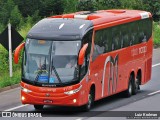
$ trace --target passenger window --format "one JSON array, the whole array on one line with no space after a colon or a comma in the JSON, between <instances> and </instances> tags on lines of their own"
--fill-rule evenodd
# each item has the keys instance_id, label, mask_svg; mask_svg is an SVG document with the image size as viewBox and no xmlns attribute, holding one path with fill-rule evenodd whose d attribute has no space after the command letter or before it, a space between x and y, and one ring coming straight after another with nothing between
<instances>
[{"instance_id":1,"label":"passenger window","mask_svg":"<svg viewBox=\"0 0 160 120\"><path fill-rule=\"evenodd\" d=\"M146 42L147 40L147 36L145 32L146 31L145 26L145 20L140 20L142 21L138 21L139 31L139 43Z\"/></svg>"},{"instance_id":2,"label":"passenger window","mask_svg":"<svg viewBox=\"0 0 160 120\"><path fill-rule=\"evenodd\" d=\"M104 30L104 35L103 33L104 38L105 52L110 52L112 49L112 39L111 28L108 28Z\"/></svg>"},{"instance_id":3,"label":"passenger window","mask_svg":"<svg viewBox=\"0 0 160 120\"><path fill-rule=\"evenodd\" d=\"M129 29L130 27L130 33L131 37L132 45L138 44L139 42L138 33L139 29L138 22L132 22L134 23L130 23L129 27L130 25Z\"/></svg>"},{"instance_id":4,"label":"passenger window","mask_svg":"<svg viewBox=\"0 0 160 120\"><path fill-rule=\"evenodd\" d=\"M120 26L118 26L114 28L113 27L112 32L113 41L112 46L112 50L116 50L121 48L121 37Z\"/></svg>"},{"instance_id":5,"label":"passenger window","mask_svg":"<svg viewBox=\"0 0 160 120\"><path fill-rule=\"evenodd\" d=\"M128 47L129 45L129 39L128 32L127 25L123 25L121 28L121 37L122 35L121 42L121 48Z\"/></svg>"},{"instance_id":6,"label":"passenger window","mask_svg":"<svg viewBox=\"0 0 160 120\"><path fill-rule=\"evenodd\" d=\"M145 30L143 31L145 31L147 42L149 40L152 35L152 21L149 17L149 19L145 19L144 23L145 25Z\"/></svg>"},{"instance_id":7,"label":"passenger window","mask_svg":"<svg viewBox=\"0 0 160 120\"><path fill-rule=\"evenodd\" d=\"M96 31L95 35L94 46L94 52L92 58L93 56L93 60L95 60L98 55L99 57L99 55L104 53L105 51L105 46L104 42L105 44L104 37L105 32L104 34L105 31L103 30L99 30L101 31Z\"/></svg>"}]
</instances>

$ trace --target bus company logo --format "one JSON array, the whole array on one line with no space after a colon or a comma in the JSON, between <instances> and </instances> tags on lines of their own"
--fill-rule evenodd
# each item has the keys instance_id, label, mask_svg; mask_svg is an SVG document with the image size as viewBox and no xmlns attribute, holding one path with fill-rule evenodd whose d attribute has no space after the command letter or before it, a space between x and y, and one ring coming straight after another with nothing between
<instances>
[{"instance_id":1,"label":"bus company logo","mask_svg":"<svg viewBox=\"0 0 160 120\"><path fill-rule=\"evenodd\" d=\"M141 54L143 54L147 52L147 46L142 46L144 47L136 48L132 49L131 51L131 55L134 56Z\"/></svg>"},{"instance_id":2,"label":"bus company logo","mask_svg":"<svg viewBox=\"0 0 160 120\"><path fill-rule=\"evenodd\" d=\"M103 74L102 85L102 96L104 96L104 84L106 72L107 64L109 64L110 62L108 77L108 95L111 94L111 87L112 89L112 93L116 92L118 79L118 63L119 55L117 54L114 59L112 56L108 56L105 61Z\"/></svg>"},{"instance_id":3,"label":"bus company logo","mask_svg":"<svg viewBox=\"0 0 160 120\"><path fill-rule=\"evenodd\" d=\"M50 94L48 93L47 92L45 96L47 97L50 97Z\"/></svg>"}]
</instances>

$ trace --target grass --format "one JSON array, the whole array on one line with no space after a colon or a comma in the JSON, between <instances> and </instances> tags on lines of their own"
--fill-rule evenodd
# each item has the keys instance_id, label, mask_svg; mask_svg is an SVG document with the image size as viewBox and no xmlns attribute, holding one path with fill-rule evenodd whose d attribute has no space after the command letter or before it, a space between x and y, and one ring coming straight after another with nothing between
<instances>
[{"instance_id":1,"label":"grass","mask_svg":"<svg viewBox=\"0 0 160 120\"><path fill-rule=\"evenodd\" d=\"M159 47L160 45L160 22L156 22L158 23L154 23L153 28L154 34L153 32L154 45L155 47Z\"/></svg>"},{"instance_id":2,"label":"grass","mask_svg":"<svg viewBox=\"0 0 160 120\"><path fill-rule=\"evenodd\" d=\"M22 29L19 30L19 32L23 38L26 38L26 36L28 32L31 28L33 25L28 23L29 24L26 24L20 28Z\"/></svg>"},{"instance_id":3,"label":"grass","mask_svg":"<svg viewBox=\"0 0 160 120\"><path fill-rule=\"evenodd\" d=\"M13 77L11 78L9 77L9 73L7 72L3 73L3 75L4 76L0 77L0 88L4 88L4 87L16 84L20 83L21 77L20 78L21 74L21 71L19 70L13 72Z\"/></svg>"},{"instance_id":4,"label":"grass","mask_svg":"<svg viewBox=\"0 0 160 120\"><path fill-rule=\"evenodd\" d=\"M1 88L12 85L19 83L21 78L20 75L21 77L21 67L20 69L21 65L20 64L16 65L13 63L13 76L11 79L9 76L9 65L8 65L9 63L8 58L8 54L7 50L5 50L0 44L0 88Z\"/></svg>"},{"instance_id":5,"label":"grass","mask_svg":"<svg viewBox=\"0 0 160 120\"><path fill-rule=\"evenodd\" d=\"M2 88L12 85L20 83L21 79L21 62L17 65L14 64L14 61L13 64L13 76L11 79L9 76L9 67L8 63L9 65L8 58L8 53L4 48L4 47L0 45L0 88ZM19 31L19 32L24 39L26 35L30 29L32 25L30 24L26 24L26 25L22 27Z\"/></svg>"}]
</instances>

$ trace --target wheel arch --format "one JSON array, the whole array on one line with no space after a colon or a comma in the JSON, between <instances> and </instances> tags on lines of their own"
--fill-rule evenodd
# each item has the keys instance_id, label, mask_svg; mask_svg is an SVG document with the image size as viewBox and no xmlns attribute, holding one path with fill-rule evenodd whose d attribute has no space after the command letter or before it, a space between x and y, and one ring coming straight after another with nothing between
<instances>
[{"instance_id":1,"label":"wheel arch","mask_svg":"<svg viewBox=\"0 0 160 120\"><path fill-rule=\"evenodd\" d=\"M136 75L134 70L132 70L129 75L129 78L132 74L133 78L135 78L135 74Z\"/></svg>"},{"instance_id":2,"label":"wheel arch","mask_svg":"<svg viewBox=\"0 0 160 120\"><path fill-rule=\"evenodd\" d=\"M90 92L91 90L94 94L94 100L95 102L96 91L96 87L94 83L92 83L90 87Z\"/></svg>"},{"instance_id":3,"label":"wheel arch","mask_svg":"<svg viewBox=\"0 0 160 120\"><path fill-rule=\"evenodd\" d=\"M140 81L139 82L141 86L142 78L142 70L140 69L139 68L137 72L136 79L139 75L140 77Z\"/></svg>"}]
</instances>

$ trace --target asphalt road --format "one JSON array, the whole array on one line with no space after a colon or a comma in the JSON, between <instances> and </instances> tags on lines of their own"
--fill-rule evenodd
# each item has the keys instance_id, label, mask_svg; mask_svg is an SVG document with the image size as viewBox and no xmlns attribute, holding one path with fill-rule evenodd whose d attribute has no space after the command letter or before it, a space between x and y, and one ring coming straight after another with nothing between
<instances>
[{"instance_id":1,"label":"asphalt road","mask_svg":"<svg viewBox=\"0 0 160 120\"><path fill-rule=\"evenodd\" d=\"M18 88L4 92L0 93L0 111L17 111L21 112L22 111L26 111L26 113L31 112L36 112L43 113L43 116L49 116L46 118L42 117L37 119L40 120L60 119L71 120L80 120L87 119L92 120L103 119L114 120L118 119L119 120L123 119L126 120L125 114L126 116L130 113L125 111L136 111L131 113L135 115L139 113L138 111L149 111L150 113L154 113L154 111L159 111L158 113L160 113L160 104L159 105L160 99L160 49L155 49L153 52L152 74L152 79L148 83L143 86L141 86L141 90L139 91L137 95L133 95L132 97L128 98L124 98L119 94L101 100L96 102L94 106L91 110L91 112L81 112L80 109L81 108L67 107L45 106L44 110L42 111L35 111L35 110L32 105L22 105L20 101L20 88ZM0 120L3 119L13 119L17 120L19 118L0 118ZM30 118L28 119L34 120L38 118ZM23 118L24 120L28 118ZM114 114L115 117L113 117ZM116 112L119 111L121 112Z\"/></svg>"}]
</instances>

